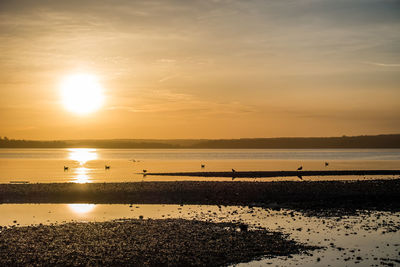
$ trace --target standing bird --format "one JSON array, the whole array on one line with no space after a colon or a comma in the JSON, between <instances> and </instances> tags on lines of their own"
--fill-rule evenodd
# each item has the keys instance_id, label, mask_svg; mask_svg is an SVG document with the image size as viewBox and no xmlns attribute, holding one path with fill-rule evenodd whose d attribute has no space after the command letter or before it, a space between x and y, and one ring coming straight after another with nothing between
<instances>
[{"instance_id":1,"label":"standing bird","mask_svg":"<svg viewBox=\"0 0 400 267\"><path fill-rule=\"evenodd\" d=\"M328 162L325 162L325 167L326 167L330 164Z\"/></svg>"},{"instance_id":2,"label":"standing bird","mask_svg":"<svg viewBox=\"0 0 400 267\"><path fill-rule=\"evenodd\" d=\"M297 169L298 171L303 169L303 166L301 166Z\"/></svg>"},{"instance_id":3,"label":"standing bird","mask_svg":"<svg viewBox=\"0 0 400 267\"><path fill-rule=\"evenodd\" d=\"M68 171L69 169L69 167L68 166L64 166L64 171Z\"/></svg>"},{"instance_id":4,"label":"standing bird","mask_svg":"<svg viewBox=\"0 0 400 267\"><path fill-rule=\"evenodd\" d=\"M109 165L105 165L105 170L109 170L110 168L110 166Z\"/></svg>"}]
</instances>

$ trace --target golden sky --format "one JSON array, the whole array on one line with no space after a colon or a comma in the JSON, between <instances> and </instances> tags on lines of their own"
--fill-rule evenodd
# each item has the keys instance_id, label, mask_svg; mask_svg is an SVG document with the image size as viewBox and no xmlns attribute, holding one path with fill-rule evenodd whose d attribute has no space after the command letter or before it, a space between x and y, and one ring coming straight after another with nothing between
<instances>
[{"instance_id":1,"label":"golden sky","mask_svg":"<svg viewBox=\"0 0 400 267\"><path fill-rule=\"evenodd\" d=\"M286 0L240 1L236 0L160 1L105 1L1 0L0 8L0 137L32 139L129 138L223 138L301 136L331 136L390 133L400 133L400 1L394 0ZM104 91L104 102L97 111L85 115L72 113L64 107L60 92L63 80L71 74L88 74L96 76Z\"/></svg>"}]
</instances>

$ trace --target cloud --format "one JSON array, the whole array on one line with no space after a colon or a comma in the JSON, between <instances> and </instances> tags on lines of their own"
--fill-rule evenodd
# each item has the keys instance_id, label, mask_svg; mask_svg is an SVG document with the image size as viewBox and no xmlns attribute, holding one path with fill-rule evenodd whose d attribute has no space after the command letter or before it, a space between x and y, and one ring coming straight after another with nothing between
<instances>
[{"instance_id":1,"label":"cloud","mask_svg":"<svg viewBox=\"0 0 400 267\"><path fill-rule=\"evenodd\" d=\"M174 114L181 114L182 116L205 115L210 116L210 115L233 114L243 114L256 112L255 107L241 103L237 101L230 101L224 102L212 101L198 98L193 95L178 93L174 93L167 90L156 90L140 95L140 101L132 105L127 105L111 106L106 109L111 110L118 110L136 113L162 113L163 115Z\"/></svg>"},{"instance_id":2,"label":"cloud","mask_svg":"<svg viewBox=\"0 0 400 267\"><path fill-rule=\"evenodd\" d=\"M362 63L370 65L385 67L400 67L400 64L392 63L387 63L371 62L362 62Z\"/></svg>"}]
</instances>

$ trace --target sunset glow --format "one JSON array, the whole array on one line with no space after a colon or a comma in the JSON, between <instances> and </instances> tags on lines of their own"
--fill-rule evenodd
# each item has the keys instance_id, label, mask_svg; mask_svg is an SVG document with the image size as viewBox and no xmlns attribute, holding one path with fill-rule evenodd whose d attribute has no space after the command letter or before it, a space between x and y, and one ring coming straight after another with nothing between
<instances>
[{"instance_id":1,"label":"sunset glow","mask_svg":"<svg viewBox=\"0 0 400 267\"><path fill-rule=\"evenodd\" d=\"M170 1L77 1L5 1L0 4L1 51L0 96L1 135L19 139L61 140L70 139L215 139L279 137L319 137L327 136L392 134L400 131L399 85L400 81L399 34L400 17L398 13L399 5L397 1L274 1Z\"/></svg>"},{"instance_id":2,"label":"sunset glow","mask_svg":"<svg viewBox=\"0 0 400 267\"><path fill-rule=\"evenodd\" d=\"M68 111L81 115L91 113L99 109L103 103L104 99L103 90L96 76L88 74L74 74L64 78L61 84L61 95L64 106Z\"/></svg>"},{"instance_id":3,"label":"sunset glow","mask_svg":"<svg viewBox=\"0 0 400 267\"><path fill-rule=\"evenodd\" d=\"M266 266L361 266L396 265L400 253L400 128L400 0L168 0L86 0L53 1L49 0L0 0L0 266L107 266L111 265L132 266L231 266L235 265Z\"/></svg>"}]
</instances>

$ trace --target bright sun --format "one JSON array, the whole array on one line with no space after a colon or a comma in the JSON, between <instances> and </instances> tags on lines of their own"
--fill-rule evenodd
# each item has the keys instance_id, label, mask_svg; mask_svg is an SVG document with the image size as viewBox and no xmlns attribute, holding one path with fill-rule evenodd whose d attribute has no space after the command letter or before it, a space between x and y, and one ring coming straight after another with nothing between
<instances>
[{"instance_id":1,"label":"bright sun","mask_svg":"<svg viewBox=\"0 0 400 267\"><path fill-rule=\"evenodd\" d=\"M104 99L103 90L96 76L89 74L74 74L64 78L61 84L61 94L62 100L64 105L67 110L81 115L90 113L95 111L99 109L103 103Z\"/></svg>"}]
</instances>

